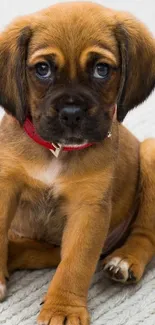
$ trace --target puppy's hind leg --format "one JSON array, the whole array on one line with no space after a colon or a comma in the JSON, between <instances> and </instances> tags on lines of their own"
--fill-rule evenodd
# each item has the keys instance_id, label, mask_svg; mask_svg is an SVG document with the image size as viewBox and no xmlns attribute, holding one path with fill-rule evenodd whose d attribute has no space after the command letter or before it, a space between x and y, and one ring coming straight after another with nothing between
<instances>
[{"instance_id":1,"label":"puppy's hind leg","mask_svg":"<svg viewBox=\"0 0 155 325\"><path fill-rule=\"evenodd\" d=\"M10 232L9 237L8 262L8 269L9 273L11 273L16 270L23 269L36 269L56 267L59 264L60 260L60 247L56 247L45 243L25 238L21 238Z\"/></svg>"},{"instance_id":2,"label":"puppy's hind leg","mask_svg":"<svg viewBox=\"0 0 155 325\"><path fill-rule=\"evenodd\" d=\"M116 281L127 283L131 283L136 282L140 280L144 272L146 266L150 261L155 253L155 140L149 139L144 141L141 145L140 152L140 179L141 185L140 200L140 204L138 214L136 219L131 228L131 232L124 245L120 248L116 250L110 255L106 257L103 261L104 269L105 273L111 278Z\"/></svg>"}]
</instances>

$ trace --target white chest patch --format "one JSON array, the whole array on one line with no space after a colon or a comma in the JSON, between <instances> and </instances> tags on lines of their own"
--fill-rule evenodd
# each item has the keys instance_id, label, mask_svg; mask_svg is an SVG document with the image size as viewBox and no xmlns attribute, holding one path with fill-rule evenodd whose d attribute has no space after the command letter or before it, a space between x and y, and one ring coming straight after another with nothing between
<instances>
[{"instance_id":1,"label":"white chest patch","mask_svg":"<svg viewBox=\"0 0 155 325\"><path fill-rule=\"evenodd\" d=\"M40 169L33 169L28 171L29 176L33 178L42 182L47 185L53 185L56 181L56 180L59 176L62 170L62 165L61 161L56 158L53 158L51 162L47 165L43 167Z\"/></svg>"}]
</instances>

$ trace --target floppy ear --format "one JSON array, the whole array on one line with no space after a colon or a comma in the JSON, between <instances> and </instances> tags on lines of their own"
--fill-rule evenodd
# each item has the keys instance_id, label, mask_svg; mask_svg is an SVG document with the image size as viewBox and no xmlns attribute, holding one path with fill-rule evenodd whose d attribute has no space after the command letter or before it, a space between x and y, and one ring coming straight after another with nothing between
<instances>
[{"instance_id":1,"label":"floppy ear","mask_svg":"<svg viewBox=\"0 0 155 325\"><path fill-rule=\"evenodd\" d=\"M27 110L28 106L27 97L27 92L26 69L26 63L27 57L28 45L31 35L31 28L26 26L26 22L22 21L22 23L18 21L12 25L5 31L0 35L0 105L7 111L5 112L12 114L22 125L26 117Z\"/></svg>"},{"instance_id":2,"label":"floppy ear","mask_svg":"<svg viewBox=\"0 0 155 325\"><path fill-rule=\"evenodd\" d=\"M141 103L149 96L155 85L155 41L147 29L142 23L138 21L131 15L122 13L117 18L118 22L115 30L120 52L121 62L121 80L118 98L118 119L121 123L125 117L129 110L130 110L137 106Z\"/></svg>"}]
</instances>

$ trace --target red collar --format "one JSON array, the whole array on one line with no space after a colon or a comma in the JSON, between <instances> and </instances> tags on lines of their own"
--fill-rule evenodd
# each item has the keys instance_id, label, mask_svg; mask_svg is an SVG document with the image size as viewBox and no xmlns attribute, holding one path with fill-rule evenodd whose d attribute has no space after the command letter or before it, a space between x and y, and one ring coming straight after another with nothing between
<instances>
[{"instance_id":1,"label":"red collar","mask_svg":"<svg viewBox=\"0 0 155 325\"><path fill-rule=\"evenodd\" d=\"M54 156L58 157L61 151L70 151L81 150L89 147L93 145L93 143L88 143L81 145L63 146L59 144L51 143L44 140L37 134L35 128L33 124L29 118L27 118L24 124L24 129L28 136L34 141L40 145L50 150L54 155ZM116 118L117 110L117 104L115 104L113 108L112 115L113 122ZM111 132L108 132L107 137L111 137Z\"/></svg>"},{"instance_id":2,"label":"red collar","mask_svg":"<svg viewBox=\"0 0 155 325\"><path fill-rule=\"evenodd\" d=\"M93 145L93 143L88 143L80 145L74 145L62 146L58 144L51 143L44 140L37 134L35 128L33 124L29 118L27 118L24 124L24 129L28 136L34 141L40 145L50 150L54 155L54 156L58 157L61 151L68 151L79 150L84 149Z\"/></svg>"}]
</instances>

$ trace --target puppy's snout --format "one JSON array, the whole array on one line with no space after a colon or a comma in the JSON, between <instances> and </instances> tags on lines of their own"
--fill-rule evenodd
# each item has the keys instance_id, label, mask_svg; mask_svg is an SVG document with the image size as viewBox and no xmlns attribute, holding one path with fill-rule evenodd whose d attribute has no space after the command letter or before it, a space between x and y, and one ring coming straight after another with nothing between
<instances>
[{"instance_id":1,"label":"puppy's snout","mask_svg":"<svg viewBox=\"0 0 155 325\"><path fill-rule=\"evenodd\" d=\"M59 115L61 123L65 126L71 127L75 127L79 125L82 121L84 117L84 112L82 108L78 106L72 105L67 105L60 110Z\"/></svg>"}]
</instances>

